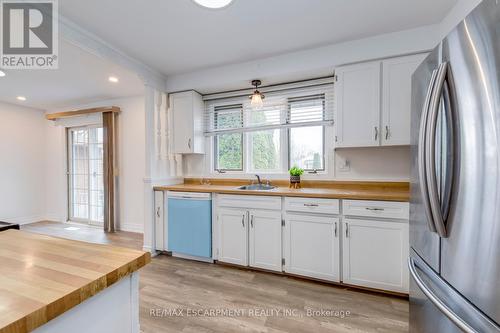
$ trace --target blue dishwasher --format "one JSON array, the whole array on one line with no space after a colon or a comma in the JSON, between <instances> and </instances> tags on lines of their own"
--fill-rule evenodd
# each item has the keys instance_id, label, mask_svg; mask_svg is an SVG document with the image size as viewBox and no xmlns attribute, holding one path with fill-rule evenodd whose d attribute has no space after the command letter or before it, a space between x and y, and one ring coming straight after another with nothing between
<instances>
[{"instance_id":1,"label":"blue dishwasher","mask_svg":"<svg viewBox=\"0 0 500 333\"><path fill-rule=\"evenodd\" d=\"M209 259L212 257L212 216L211 193L203 193L170 192L167 193L168 203L168 249L174 255L184 255Z\"/></svg>"}]
</instances>

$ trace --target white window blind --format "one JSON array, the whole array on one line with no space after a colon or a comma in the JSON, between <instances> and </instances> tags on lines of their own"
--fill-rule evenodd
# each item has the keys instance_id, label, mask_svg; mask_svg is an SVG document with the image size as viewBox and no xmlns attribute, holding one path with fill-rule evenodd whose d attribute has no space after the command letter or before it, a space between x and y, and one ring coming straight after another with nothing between
<instances>
[{"instance_id":1,"label":"white window blind","mask_svg":"<svg viewBox=\"0 0 500 333\"><path fill-rule=\"evenodd\" d=\"M318 83L309 80L307 86L302 86L295 84L291 87L282 88L278 86L260 91L265 95L264 104L261 108L253 108L248 97L251 92L234 96L235 93L220 98L220 94L213 96L205 96L205 135L210 136L228 133L233 133L268 130L272 129L309 126L332 125L334 113L334 98L333 79L327 80L323 79Z\"/></svg>"}]
</instances>

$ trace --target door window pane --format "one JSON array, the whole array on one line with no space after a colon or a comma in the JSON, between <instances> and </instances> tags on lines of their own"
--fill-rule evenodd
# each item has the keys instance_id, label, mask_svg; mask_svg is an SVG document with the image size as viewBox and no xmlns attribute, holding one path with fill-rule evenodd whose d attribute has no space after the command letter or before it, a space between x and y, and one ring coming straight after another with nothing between
<instances>
[{"instance_id":1,"label":"door window pane","mask_svg":"<svg viewBox=\"0 0 500 333\"><path fill-rule=\"evenodd\" d=\"M84 220L90 223L103 223L104 194L103 173L103 128L85 128L83 129L74 129L70 130L69 138L70 148L69 168L70 172L69 178L70 182L70 219L77 220Z\"/></svg>"}]
</instances>

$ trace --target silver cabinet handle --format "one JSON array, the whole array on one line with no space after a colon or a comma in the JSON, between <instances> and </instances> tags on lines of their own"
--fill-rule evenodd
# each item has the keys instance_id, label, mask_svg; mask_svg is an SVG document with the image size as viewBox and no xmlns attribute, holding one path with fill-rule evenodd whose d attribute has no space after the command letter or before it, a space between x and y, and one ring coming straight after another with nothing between
<instances>
[{"instance_id":1,"label":"silver cabinet handle","mask_svg":"<svg viewBox=\"0 0 500 333\"><path fill-rule=\"evenodd\" d=\"M383 211L386 209L382 208L377 208L367 207L364 209L372 211Z\"/></svg>"},{"instance_id":2,"label":"silver cabinet handle","mask_svg":"<svg viewBox=\"0 0 500 333\"><path fill-rule=\"evenodd\" d=\"M334 225L334 235L336 239L337 236L337 222L335 222Z\"/></svg>"},{"instance_id":3,"label":"silver cabinet handle","mask_svg":"<svg viewBox=\"0 0 500 333\"><path fill-rule=\"evenodd\" d=\"M379 129L378 131L378 126L376 126L374 127L375 133L374 140L377 141L378 139Z\"/></svg>"},{"instance_id":4,"label":"silver cabinet handle","mask_svg":"<svg viewBox=\"0 0 500 333\"><path fill-rule=\"evenodd\" d=\"M425 161L426 151L427 126L430 101L431 96L434 90L435 83L437 74L437 70L433 70L431 78L428 88L421 115L421 119L419 131L418 154L417 163L418 161L419 186L425 213L430 231L435 232L436 230L433 222L432 221L432 215L429 200L429 196L427 186L427 181Z\"/></svg>"},{"instance_id":5,"label":"silver cabinet handle","mask_svg":"<svg viewBox=\"0 0 500 333\"><path fill-rule=\"evenodd\" d=\"M388 140L389 138L389 126L386 125L385 128L386 133L385 134L385 140Z\"/></svg>"},{"instance_id":6,"label":"silver cabinet handle","mask_svg":"<svg viewBox=\"0 0 500 333\"><path fill-rule=\"evenodd\" d=\"M305 203L304 206L307 207L318 207L319 205L320 204Z\"/></svg>"},{"instance_id":7,"label":"silver cabinet handle","mask_svg":"<svg viewBox=\"0 0 500 333\"><path fill-rule=\"evenodd\" d=\"M252 229L253 227L254 215L251 215L250 222Z\"/></svg>"},{"instance_id":8,"label":"silver cabinet handle","mask_svg":"<svg viewBox=\"0 0 500 333\"><path fill-rule=\"evenodd\" d=\"M157 218L160 218L160 207L157 207L156 214Z\"/></svg>"},{"instance_id":9,"label":"silver cabinet handle","mask_svg":"<svg viewBox=\"0 0 500 333\"><path fill-rule=\"evenodd\" d=\"M191 137L188 141L188 148L191 149L191 144L192 140Z\"/></svg>"},{"instance_id":10,"label":"silver cabinet handle","mask_svg":"<svg viewBox=\"0 0 500 333\"><path fill-rule=\"evenodd\" d=\"M435 155L436 133L440 101L444 87L448 64L449 63L445 62L441 64L440 63L437 74L434 92L430 100L427 127L427 137L425 145L425 166L430 207L435 229L440 237L446 237L447 233L442 212L441 211L441 205L439 197L436 173Z\"/></svg>"},{"instance_id":11,"label":"silver cabinet handle","mask_svg":"<svg viewBox=\"0 0 500 333\"><path fill-rule=\"evenodd\" d=\"M435 306L463 331L469 333L477 333L475 329L474 329L469 325L462 319L440 299L436 295L433 291L428 288L423 280L417 272L415 260L412 258L408 258L408 265L411 275L420 289Z\"/></svg>"},{"instance_id":12,"label":"silver cabinet handle","mask_svg":"<svg viewBox=\"0 0 500 333\"><path fill-rule=\"evenodd\" d=\"M348 233L349 229L347 221L345 224L346 228L345 233L346 238L350 237L349 236L349 231Z\"/></svg>"},{"instance_id":13,"label":"silver cabinet handle","mask_svg":"<svg viewBox=\"0 0 500 333\"><path fill-rule=\"evenodd\" d=\"M242 222L241 220L242 223L242 226L245 227L245 215L247 214L243 214L242 218Z\"/></svg>"}]
</instances>

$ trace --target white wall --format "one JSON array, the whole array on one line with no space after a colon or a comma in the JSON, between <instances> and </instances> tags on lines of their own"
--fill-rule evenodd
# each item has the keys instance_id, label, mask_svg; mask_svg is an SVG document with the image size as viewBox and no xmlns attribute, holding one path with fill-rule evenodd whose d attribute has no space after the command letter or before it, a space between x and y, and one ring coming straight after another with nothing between
<instances>
[{"instance_id":1,"label":"white wall","mask_svg":"<svg viewBox=\"0 0 500 333\"><path fill-rule=\"evenodd\" d=\"M345 64L430 50L481 1L479 0L458 0L454 7L440 24L433 25L351 41L300 51L248 62L228 65L168 77L167 82L168 91L177 91L189 89L195 89L204 93L242 88L247 88L251 79L260 78L269 83L283 82L331 74L336 66ZM386 147L378 148L341 149L335 151L335 170L333 179L350 180L408 180L410 169L410 147ZM184 160L184 171L186 176L199 177L207 176L207 160L199 156L187 156ZM339 167L347 159L350 164L350 171L341 171Z\"/></svg>"},{"instance_id":2,"label":"white wall","mask_svg":"<svg viewBox=\"0 0 500 333\"><path fill-rule=\"evenodd\" d=\"M0 103L0 198L0 221L23 223L29 223L45 219L45 165L44 161L45 155L45 119L42 111L4 103Z\"/></svg>"},{"instance_id":3,"label":"white wall","mask_svg":"<svg viewBox=\"0 0 500 333\"><path fill-rule=\"evenodd\" d=\"M122 108L118 120L118 209L119 209L117 218L120 230L139 232L143 232L144 226L144 198L143 179L145 175L145 135L144 96L102 101L85 105L77 105L66 108L72 110L92 107L113 105ZM47 216L52 220L65 221L67 216L66 190L65 133L65 126L59 126L52 122L46 123L48 145L49 149L46 156L47 166Z\"/></svg>"}]
</instances>

